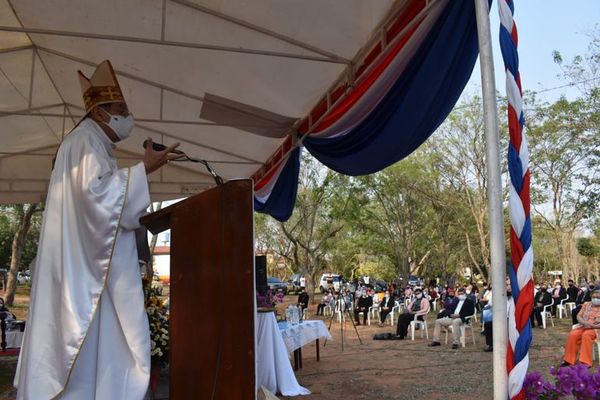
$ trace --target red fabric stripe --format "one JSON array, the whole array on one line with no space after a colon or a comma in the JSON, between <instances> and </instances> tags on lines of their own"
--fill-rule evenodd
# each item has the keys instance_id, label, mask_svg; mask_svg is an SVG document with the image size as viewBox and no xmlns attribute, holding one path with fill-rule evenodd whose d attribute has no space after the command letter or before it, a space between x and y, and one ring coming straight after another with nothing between
<instances>
[{"instance_id":1,"label":"red fabric stripe","mask_svg":"<svg viewBox=\"0 0 600 400\"><path fill-rule=\"evenodd\" d=\"M516 25L513 20L513 26L511 34L513 42L514 42L516 48L517 46L518 48L518 33Z\"/></svg>"},{"instance_id":2,"label":"red fabric stripe","mask_svg":"<svg viewBox=\"0 0 600 400\"><path fill-rule=\"evenodd\" d=\"M273 169L263 176L259 181L255 183L255 187L254 188L255 192L259 190L265 186L270 180L272 178L276 171L276 169Z\"/></svg>"},{"instance_id":3,"label":"red fabric stripe","mask_svg":"<svg viewBox=\"0 0 600 400\"><path fill-rule=\"evenodd\" d=\"M516 327L519 332L523 330L526 324L530 323L530 318L533 308L533 280L529 279L525 286L521 290L518 301L515 307L515 315Z\"/></svg>"},{"instance_id":4,"label":"red fabric stripe","mask_svg":"<svg viewBox=\"0 0 600 400\"><path fill-rule=\"evenodd\" d=\"M422 18L415 26L407 32L405 36L401 38L397 44L385 55L383 59L371 72L368 76L363 79L345 99L329 112L329 113L312 132L319 132L327 128L337 121L356 103L381 75L414 34L422 22Z\"/></svg>"},{"instance_id":5,"label":"red fabric stripe","mask_svg":"<svg viewBox=\"0 0 600 400\"><path fill-rule=\"evenodd\" d=\"M416 0L411 3L407 8L404 13L400 15L386 32L386 39L388 43L392 41L422 10L426 7L426 0Z\"/></svg>"},{"instance_id":6,"label":"red fabric stripe","mask_svg":"<svg viewBox=\"0 0 600 400\"><path fill-rule=\"evenodd\" d=\"M523 178L523 185L522 183L521 193L519 193L519 196L523 205L524 211L526 216L530 216L530 171L528 168Z\"/></svg>"},{"instance_id":7,"label":"red fabric stripe","mask_svg":"<svg viewBox=\"0 0 600 400\"><path fill-rule=\"evenodd\" d=\"M521 73L517 72L517 76L515 78L516 83L519 89L519 92L522 98L522 88L521 83L520 74Z\"/></svg>"},{"instance_id":8,"label":"red fabric stripe","mask_svg":"<svg viewBox=\"0 0 600 400\"><path fill-rule=\"evenodd\" d=\"M522 388L520 392L511 399L513 400L526 400L525 392L523 388Z\"/></svg>"},{"instance_id":9,"label":"red fabric stripe","mask_svg":"<svg viewBox=\"0 0 600 400\"><path fill-rule=\"evenodd\" d=\"M420 21L397 44L384 58L382 62L374 68L370 75L365 78L346 98L333 109L329 113L314 130L314 132L318 132L327 128L337 121L356 103L381 75L412 36L422 21Z\"/></svg>"},{"instance_id":10,"label":"red fabric stripe","mask_svg":"<svg viewBox=\"0 0 600 400\"><path fill-rule=\"evenodd\" d=\"M510 140L514 147L517 152L520 152L520 148L522 139L521 134L521 128L518 117L512 105L508 104L508 119Z\"/></svg>"},{"instance_id":11,"label":"red fabric stripe","mask_svg":"<svg viewBox=\"0 0 600 400\"><path fill-rule=\"evenodd\" d=\"M507 350L507 372L510 373L514 367L515 366L514 361L514 352L510 344L510 340L508 343Z\"/></svg>"},{"instance_id":12,"label":"red fabric stripe","mask_svg":"<svg viewBox=\"0 0 600 400\"><path fill-rule=\"evenodd\" d=\"M515 268L517 270L523 257L524 253L522 245L518 236L511 225L510 231L510 235L511 261Z\"/></svg>"},{"instance_id":13,"label":"red fabric stripe","mask_svg":"<svg viewBox=\"0 0 600 400\"><path fill-rule=\"evenodd\" d=\"M355 79L358 79L367 68L380 54L382 50L381 43L378 43L369 53L360 66L356 71L355 75Z\"/></svg>"}]
</instances>

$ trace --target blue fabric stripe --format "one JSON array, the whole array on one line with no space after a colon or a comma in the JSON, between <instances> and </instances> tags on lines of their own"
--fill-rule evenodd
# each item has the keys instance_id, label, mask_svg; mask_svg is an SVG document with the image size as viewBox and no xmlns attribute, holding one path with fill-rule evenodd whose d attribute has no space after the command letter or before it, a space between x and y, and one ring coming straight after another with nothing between
<instances>
[{"instance_id":1,"label":"blue fabric stripe","mask_svg":"<svg viewBox=\"0 0 600 400\"><path fill-rule=\"evenodd\" d=\"M298 180L300 165L300 160L301 148L297 147L290 155L267 201L263 203L254 198L254 207L255 211L268 214L280 221L286 221L292 214L295 204L298 185Z\"/></svg>"},{"instance_id":2,"label":"blue fabric stripe","mask_svg":"<svg viewBox=\"0 0 600 400\"><path fill-rule=\"evenodd\" d=\"M520 290L518 284L517 278L514 265L510 261L509 272L510 282L512 294L515 304L517 303L520 294Z\"/></svg>"},{"instance_id":3,"label":"blue fabric stripe","mask_svg":"<svg viewBox=\"0 0 600 400\"><path fill-rule=\"evenodd\" d=\"M402 75L372 113L360 124L345 136L333 138L307 137L304 143L313 156L330 168L348 175L362 175L376 172L406 157L425 141L445 119L455 104L463 90L471 74L478 54L478 48L474 2L470 0L450 1Z\"/></svg>"},{"instance_id":4,"label":"blue fabric stripe","mask_svg":"<svg viewBox=\"0 0 600 400\"><path fill-rule=\"evenodd\" d=\"M511 35L505 27L501 25L500 28L500 46L505 66L511 73L515 77L519 69L519 60L517 50L512 41Z\"/></svg>"},{"instance_id":5,"label":"blue fabric stripe","mask_svg":"<svg viewBox=\"0 0 600 400\"><path fill-rule=\"evenodd\" d=\"M521 161L517 152L512 143L509 143L508 152L508 168L511 181L517 193L520 193L522 188L523 182L522 166Z\"/></svg>"},{"instance_id":6,"label":"blue fabric stripe","mask_svg":"<svg viewBox=\"0 0 600 400\"><path fill-rule=\"evenodd\" d=\"M532 231L531 233L532 226L530 216L527 216L523 228L523 230L520 237L520 241L525 252L530 248L531 244L532 236Z\"/></svg>"},{"instance_id":7,"label":"blue fabric stripe","mask_svg":"<svg viewBox=\"0 0 600 400\"><path fill-rule=\"evenodd\" d=\"M514 359L515 365L519 363L528 353L529 348L532 340L532 330L531 325L528 321L522 330L513 350L514 352Z\"/></svg>"}]
</instances>

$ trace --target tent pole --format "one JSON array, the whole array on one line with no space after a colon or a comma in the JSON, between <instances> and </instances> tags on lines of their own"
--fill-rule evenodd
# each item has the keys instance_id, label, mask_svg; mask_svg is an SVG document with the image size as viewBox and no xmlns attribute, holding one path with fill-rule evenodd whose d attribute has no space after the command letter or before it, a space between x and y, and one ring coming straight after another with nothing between
<instances>
[{"instance_id":1,"label":"tent pole","mask_svg":"<svg viewBox=\"0 0 600 400\"><path fill-rule=\"evenodd\" d=\"M508 332L507 326L506 271L503 218L503 204L501 179L499 139L494 68L491 41L488 0L475 0L480 58L484 115L484 122L486 138L486 161L488 173L488 183L487 190L489 209L490 245L493 315L493 386L494 400L508 400L508 379L506 369L507 340Z\"/></svg>"}]
</instances>

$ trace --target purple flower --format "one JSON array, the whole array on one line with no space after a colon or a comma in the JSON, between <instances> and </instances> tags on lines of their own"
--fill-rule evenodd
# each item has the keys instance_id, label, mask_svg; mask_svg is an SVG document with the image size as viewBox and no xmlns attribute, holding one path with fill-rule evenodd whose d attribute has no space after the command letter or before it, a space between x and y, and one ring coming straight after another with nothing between
<instances>
[{"instance_id":1,"label":"purple flower","mask_svg":"<svg viewBox=\"0 0 600 400\"><path fill-rule=\"evenodd\" d=\"M576 365L568 367L550 368L550 374L554 377L555 385L545 380L541 374L537 371L527 374L524 383L524 387L527 399L559 399L571 396L576 399L587 400L591 400L598 399L598 393L600 393L600 368L597 368L595 372L584 365Z\"/></svg>"}]
</instances>

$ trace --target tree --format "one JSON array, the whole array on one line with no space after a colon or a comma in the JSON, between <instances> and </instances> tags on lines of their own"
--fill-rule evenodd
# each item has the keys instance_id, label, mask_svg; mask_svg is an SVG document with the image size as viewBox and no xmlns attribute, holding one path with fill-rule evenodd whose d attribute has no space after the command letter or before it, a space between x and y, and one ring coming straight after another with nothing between
<instances>
[{"instance_id":1,"label":"tree","mask_svg":"<svg viewBox=\"0 0 600 400\"><path fill-rule=\"evenodd\" d=\"M484 277L489 277L491 265L490 259L487 187L486 144L483 117L482 101L480 97L474 96L465 100L452 112L444 123L431 139L428 147L433 153L433 157L437 158L436 165L442 176L443 182L452 192L447 206L452 207L459 213L465 208L469 213L468 218L461 218L456 221L462 228L462 236L465 240L467 252L472 268L480 273ZM506 148L507 139L501 135L501 148ZM503 161L502 170L506 171L506 161Z\"/></svg>"},{"instance_id":2,"label":"tree","mask_svg":"<svg viewBox=\"0 0 600 400\"><path fill-rule=\"evenodd\" d=\"M282 254L290 260L294 270L305 276L307 292L314 302L314 293L318 283L320 274L325 267L328 256L329 243L344 227L344 221L340 220L335 216L343 215L351 199L347 191L348 177L326 169L309 155L304 155L299 180L298 194L293 214L289 220L278 224L278 228L290 243L290 247L286 254Z\"/></svg>"},{"instance_id":3,"label":"tree","mask_svg":"<svg viewBox=\"0 0 600 400\"><path fill-rule=\"evenodd\" d=\"M22 265L22 258L28 233L30 229L33 217L35 213L41 211L41 204L30 204L29 206L22 204L13 205L15 216L16 228L12 244L11 261L8 276L5 295L5 303L9 306L13 305L17 281L17 274Z\"/></svg>"}]
</instances>

